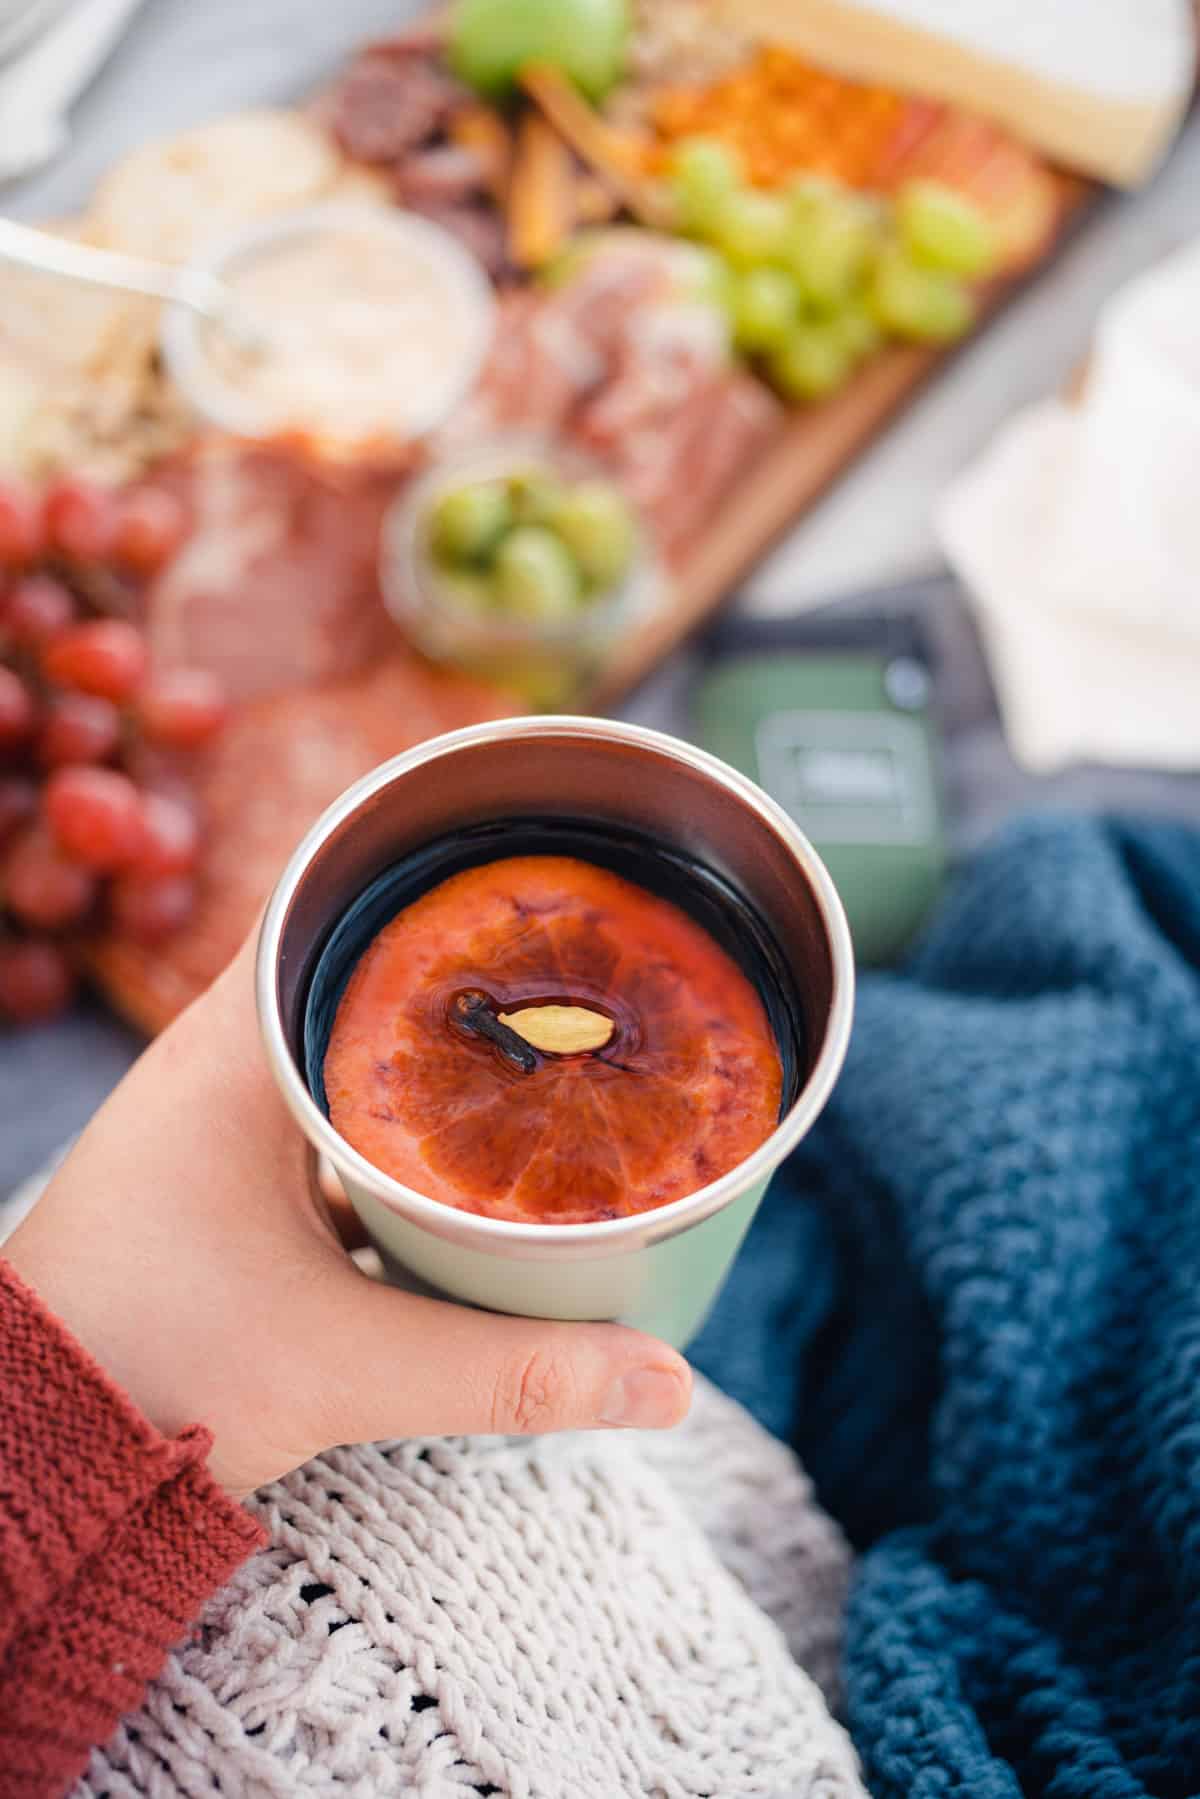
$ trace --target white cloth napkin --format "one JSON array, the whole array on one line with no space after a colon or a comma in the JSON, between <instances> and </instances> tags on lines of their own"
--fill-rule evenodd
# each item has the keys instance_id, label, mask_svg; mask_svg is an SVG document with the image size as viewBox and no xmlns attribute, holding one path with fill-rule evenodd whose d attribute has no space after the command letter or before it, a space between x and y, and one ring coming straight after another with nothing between
<instances>
[{"instance_id":1,"label":"white cloth napkin","mask_svg":"<svg viewBox=\"0 0 1200 1799\"><path fill-rule=\"evenodd\" d=\"M1013 753L1030 769L1045 772L1078 760L1179 770L1200 767L1200 245L1193 245L1117 294L1102 313L1083 399L1076 407L1054 400L1016 416L977 465L951 485L935 521L944 549L977 605Z\"/></svg>"},{"instance_id":2,"label":"white cloth napkin","mask_svg":"<svg viewBox=\"0 0 1200 1799\"><path fill-rule=\"evenodd\" d=\"M9 59L19 50L24 49L33 38L45 29L57 13L61 12L72 0L0 0L0 63Z\"/></svg>"},{"instance_id":3,"label":"white cloth napkin","mask_svg":"<svg viewBox=\"0 0 1200 1799\"><path fill-rule=\"evenodd\" d=\"M29 9L28 22L45 17L44 27L12 59L0 66L0 183L28 174L58 153L68 139L67 111L99 68L142 0L72 0L72 4ZM10 24L14 34L27 19L14 10L11 17L0 13L0 27Z\"/></svg>"}]
</instances>

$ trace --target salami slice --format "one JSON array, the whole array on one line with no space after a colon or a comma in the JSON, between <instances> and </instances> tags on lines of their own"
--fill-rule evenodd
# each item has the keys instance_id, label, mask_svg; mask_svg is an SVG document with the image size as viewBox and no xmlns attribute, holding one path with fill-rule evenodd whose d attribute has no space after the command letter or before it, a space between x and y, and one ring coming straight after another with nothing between
<instances>
[{"instance_id":1,"label":"salami slice","mask_svg":"<svg viewBox=\"0 0 1200 1799\"><path fill-rule=\"evenodd\" d=\"M188 541L153 587L147 603L151 655L158 664L204 667L218 676L236 701L345 675L386 651L396 638L379 593L376 564L380 521L410 465L402 460L364 468L320 463L291 444L251 445L211 437L158 476L185 500L193 522Z\"/></svg>"},{"instance_id":2,"label":"salami slice","mask_svg":"<svg viewBox=\"0 0 1200 1799\"><path fill-rule=\"evenodd\" d=\"M189 924L152 949L110 936L91 946L90 965L114 1004L138 1026L150 1032L159 1030L214 979L239 947L295 844L318 815L348 785L383 760L444 731L515 711L501 692L453 674L438 672L408 653L395 652L367 672L313 689L297 688L243 705L230 721L198 774L197 797L206 826L197 907Z\"/></svg>"}]
</instances>

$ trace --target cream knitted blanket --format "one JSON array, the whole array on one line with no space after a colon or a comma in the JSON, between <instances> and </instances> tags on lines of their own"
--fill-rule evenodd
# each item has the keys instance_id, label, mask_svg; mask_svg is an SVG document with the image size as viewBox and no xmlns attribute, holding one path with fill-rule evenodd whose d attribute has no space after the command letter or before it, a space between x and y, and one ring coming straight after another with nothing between
<instances>
[{"instance_id":1,"label":"cream knitted blanket","mask_svg":"<svg viewBox=\"0 0 1200 1799\"><path fill-rule=\"evenodd\" d=\"M665 1436L595 1433L536 1440L494 1438L373 1444L329 1452L254 1499L272 1540L209 1605L192 1639L176 1651L142 1707L94 1757L74 1799L172 1799L418 1796L430 1799L853 1799L864 1794L849 1741L826 1707L834 1689L848 1553L791 1454L712 1388L700 1382L691 1418Z\"/></svg>"},{"instance_id":2,"label":"cream knitted blanket","mask_svg":"<svg viewBox=\"0 0 1200 1799\"><path fill-rule=\"evenodd\" d=\"M673 1433L577 1433L542 1439L443 1439L348 1446L315 1459L250 1501L272 1540L208 1606L191 1638L173 1653L142 1707L93 1758L71 1799L325 1799L866 1799L849 1739L832 1717L850 1554L794 1457L733 1402L699 1378L690 1418ZM45 1173L0 1203L0 1242L39 1196Z\"/></svg>"}]
</instances>

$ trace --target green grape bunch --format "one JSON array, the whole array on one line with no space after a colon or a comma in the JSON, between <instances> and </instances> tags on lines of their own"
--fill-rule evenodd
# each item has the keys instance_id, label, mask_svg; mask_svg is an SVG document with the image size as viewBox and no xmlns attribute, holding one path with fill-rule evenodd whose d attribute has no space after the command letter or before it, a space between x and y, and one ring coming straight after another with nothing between
<instances>
[{"instance_id":1,"label":"green grape bunch","mask_svg":"<svg viewBox=\"0 0 1200 1799\"><path fill-rule=\"evenodd\" d=\"M979 209L951 187L929 180L910 180L893 197L867 196L831 180L806 175L780 191L763 191L748 184L734 152L714 138L683 139L673 151L668 175L680 232L705 246L721 267L710 293L727 315L734 346L789 400L814 401L838 391L869 356L888 340L935 345L952 343L969 331L978 314L977 284L995 270L996 248L989 222Z\"/></svg>"}]
</instances>

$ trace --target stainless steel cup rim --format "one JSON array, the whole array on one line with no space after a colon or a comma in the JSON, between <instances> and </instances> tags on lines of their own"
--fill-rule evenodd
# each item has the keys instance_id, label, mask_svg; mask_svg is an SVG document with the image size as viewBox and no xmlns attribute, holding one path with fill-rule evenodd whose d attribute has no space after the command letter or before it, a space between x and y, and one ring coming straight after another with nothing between
<instances>
[{"instance_id":1,"label":"stainless steel cup rim","mask_svg":"<svg viewBox=\"0 0 1200 1799\"><path fill-rule=\"evenodd\" d=\"M845 1059L853 1017L854 963L849 929L839 895L816 850L787 813L752 781L711 755L667 734L614 720L571 715L539 715L471 726L436 737L382 764L345 791L316 822L298 846L275 887L261 925L256 962L256 988L260 1026L267 1057L286 1104L312 1146L330 1160L337 1171L393 1211L447 1241L499 1255L571 1260L642 1249L694 1227L767 1178L807 1133L825 1105ZM731 792L781 840L807 880L827 935L831 965L831 999L823 1041L799 1096L772 1133L749 1157L713 1182L660 1208L604 1222L558 1225L493 1219L427 1198L375 1167L340 1135L313 1098L291 1052L280 1007L277 972L289 909L316 851L368 801L402 777L464 749L528 737L552 738L566 734L596 741L618 741L679 760Z\"/></svg>"}]
</instances>

